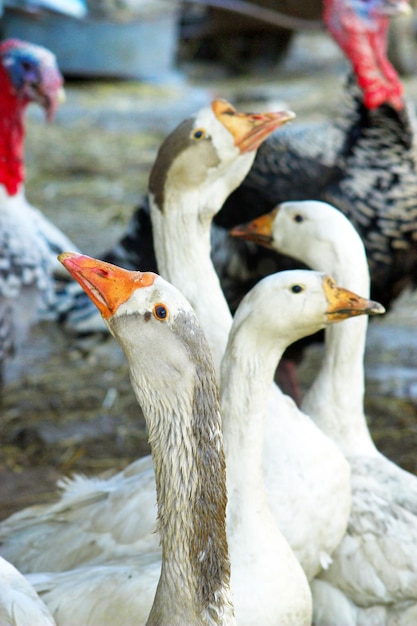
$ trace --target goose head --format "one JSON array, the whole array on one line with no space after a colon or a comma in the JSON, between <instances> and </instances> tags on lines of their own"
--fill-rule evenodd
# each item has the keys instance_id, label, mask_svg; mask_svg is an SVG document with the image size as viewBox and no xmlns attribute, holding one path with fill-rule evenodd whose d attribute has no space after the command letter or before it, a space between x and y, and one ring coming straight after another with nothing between
<instances>
[{"instance_id":1,"label":"goose head","mask_svg":"<svg viewBox=\"0 0 417 626\"><path fill-rule=\"evenodd\" d=\"M193 310L189 303L175 287L158 275L152 272L130 271L78 253L66 252L57 257L87 293L99 310L112 335L117 339L138 376L142 379L157 381L160 393L169 395L169 391L182 378L184 383L187 375L191 381L194 370L202 365L202 359L210 367L210 352ZM155 358L155 350L158 355L164 354L163 358Z\"/></svg>"},{"instance_id":2,"label":"goose head","mask_svg":"<svg viewBox=\"0 0 417 626\"><path fill-rule=\"evenodd\" d=\"M345 215L333 206L325 202L308 200L285 202L278 205L271 211L245 224L240 225L229 231L232 236L243 238L272 249L278 252L298 259L309 266L320 271L329 271L338 275L337 266L349 265L351 270L356 265L366 277L369 275L365 250L362 240L352 224Z\"/></svg>"},{"instance_id":3,"label":"goose head","mask_svg":"<svg viewBox=\"0 0 417 626\"><path fill-rule=\"evenodd\" d=\"M168 211L178 197L178 202L186 202L186 198L192 198L193 205L210 207L214 214L220 209L227 196L239 185L248 172L254 160L258 147L277 128L296 116L290 111L259 113L244 113L237 111L227 100L217 99L208 106L202 109L192 117L184 121L165 139L160 148L150 175L148 187L152 205L156 207L163 213Z\"/></svg>"},{"instance_id":4,"label":"goose head","mask_svg":"<svg viewBox=\"0 0 417 626\"><path fill-rule=\"evenodd\" d=\"M310 270L288 270L265 277L243 298L236 312L233 324L234 332L245 323L245 328L253 327L252 337L255 337L255 344L279 343L284 348L303 337L316 332L331 324L362 315L376 315L384 312L384 308L378 303L337 285L330 275Z\"/></svg>"}]
</instances>

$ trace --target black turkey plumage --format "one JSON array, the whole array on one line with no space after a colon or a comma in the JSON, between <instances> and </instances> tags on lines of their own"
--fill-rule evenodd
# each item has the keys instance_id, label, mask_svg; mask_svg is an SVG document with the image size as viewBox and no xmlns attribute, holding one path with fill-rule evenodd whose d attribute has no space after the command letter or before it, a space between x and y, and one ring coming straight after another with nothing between
<instances>
[{"instance_id":1,"label":"black turkey plumage","mask_svg":"<svg viewBox=\"0 0 417 626\"><path fill-rule=\"evenodd\" d=\"M349 89L353 105L350 109L350 124L347 128L342 122L338 128L341 138L336 155L332 152L328 165L317 159L312 169L304 158L305 169L300 170L300 159L292 170L292 153L283 150L284 132L261 147L252 169L243 183L228 199L216 219L223 228L231 228L242 222L251 220L271 210L276 204L289 200L321 200L334 205L347 215L360 234L365 244L371 271L372 295L388 308L406 284L415 283L417 264L417 166L413 124L407 106L399 110L387 103L371 110L364 106L361 96L350 81ZM300 183L289 189L288 178L294 180L298 177ZM326 134L324 125L316 135L317 141ZM276 272L284 261L277 256ZM315 190L313 183L319 169L324 174L316 178ZM326 136L321 152L327 143ZM296 171L295 179L290 173ZM338 137L334 131L331 136Z\"/></svg>"}]
</instances>

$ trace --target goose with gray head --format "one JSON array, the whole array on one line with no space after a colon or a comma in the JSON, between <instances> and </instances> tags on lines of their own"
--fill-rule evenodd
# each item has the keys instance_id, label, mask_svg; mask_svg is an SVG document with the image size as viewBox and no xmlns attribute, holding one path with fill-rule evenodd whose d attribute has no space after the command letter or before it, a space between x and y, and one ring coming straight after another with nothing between
<instances>
[{"instance_id":1,"label":"goose with gray head","mask_svg":"<svg viewBox=\"0 0 417 626\"><path fill-rule=\"evenodd\" d=\"M255 515L248 518L244 516L237 528L233 525L228 528L228 534L242 550L235 553L235 561L232 565L235 587L233 591L235 602L237 623L248 626L258 621L266 626L277 624L284 626L308 626L311 622L311 593L303 570L286 542L281 535L269 510L266 499L259 498L258 489L262 489L262 472L257 482L259 457L252 452L242 465L242 482L237 486L229 482L235 493L239 492L240 496L235 504L239 509L243 504L247 512L255 507ZM140 311L136 289L135 274L91 259L72 255L63 261L105 314L107 308L116 312L109 320L109 327L124 348L130 365L132 384L135 390L139 388L143 391L144 386L140 371L143 367L160 369L159 360L151 357L156 344L149 342L150 329L145 336L150 344L147 352L141 349L137 338L136 319ZM175 344L164 339L164 327L170 322L168 316L174 315L173 304L168 308L169 301L159 288L153 299L156 304L154 314L166 316L157 324L151 319L156 331L161 334L161 354L166 362L175 361L175 378L171 373L169 390L163 379L164 391L162 403L165 408L178 403L179 378L188 378L188 372L196 359L190 358L195 350L195 332L188 322L175 330L180 336L185 333L190 355L179 358ZM191 490L188 475L193 468L187 467L183 456L187 457L192 441L184 441L182 447L176 450L166 436L155 443L150 430L151 445L156 448L167 466L166 450L171 450L181 471L181 480L187 493ZM168 495L168 489L155 468L157 489L166 493L167 505L174 506L174 494ZM207 379L208 374L200 356L198 374L202 381ZM202 389L199 393L199 403L209 403L208 389ZM249 435L242 431L242 438L236 442L242 454L246 454L248 448L241 440ZM151 396L148 386L146 402L155 402L155 390ZM214 514L213 505L209 507L207 502L205 510L207 516ZM182 524L182 533L191 524L185 519ZM176 498L175 507L181 510L184 505ZM179 439L172 426L169 437ZM254 476L249 483L245 484L247 475ZM191 402L192 393L188 390L186 398ZM106 308L100 303L103 297L106 302ZM209 349L207 345L202 345L206 350L208 359ZM259 544L258 536L267 544ZM143 409L146 414L150 409L145 405ZM198 497L206 498L203 490ZM265 554L261 549L267 546L268 550ZM163 361L163 371L168 368ZM199 532L195 523L193 531Z\"/></svg>"},{"instance_id":2,"label":"goose with gray head","mask_svg":"<svg viewBox=\"0 0 417 626\"><path fill-rule=\"evenodd\" d=\"M212 350L217 371L224 352L231 323L231 314L210 257L210 230L213 217L219 211L228 195L239 185L249 171L259 146L275 129L294 117L293 112L247 114L239 112L227 101L218 99L178 126L161 145L150 175L148 188L155 250L159 273L175 285L185 289L185 295L197 312ZM204 275L204 283L199 282ZM216 320L212 318L216 310Z\"/></svg>"},{"instance_id":3,"label":"goose with gray head","mask_svg":"<svg viewBox=\"0 0 417 626\"><path fill-rule=\"evenodd\" d=\"M38 578L37 584L59 625L103 626L118 623L169 626L235 624L230 588L230 568L225 524L226 500L225 469L218 392L215 373L209 348L192 308L178 290L157 275L149 272L130 272L75 253L64 253L59 259L87 292L102 314L111 332L120 344L127 358L133 388L147 423L155 473L158 509L158 527L162 549L162 566L159 555L143 555L135 562L134 555L130 562L82 569ZM155 597L149 604L149 593L153 586ZM159 568L159 582L154 577Z\"/></svg>"},{"instance_id":4,"label":"goose with gray head","mask_svg":"<svg viewBox=\"0 0 417 626\"><path fill-rule=\"evenodd\" d=\"M325 626L383 624L389 626L408 626L417 623L417 568L414 554L417 541L417 478L390 461L377 450L368 428L364 411L364 359L367 317L326 329L325 351L322 365L303 402L303 407L326 434L334 440L349 460L352 474L352 509L346 535L332 556L333 562L312 584L315 623ZM336 278L351 289L365 294L369 293L369 272L363 242L349 220L337 209L326 203L307 201L285 203L245 227L251 238L297 258L315 269L330 271Z\"/></svg>"},{"instance_id":5,"label":"goose with gray head","mask_svg":"<svg viewBox=\"0 0 417 626\"><path fill-rule=\"evenodd\" d=\"M253 161L259 142L248 152L249 143L263 116L238 113L227 103L217 101L198 113L194 119L177 128L160 147L149 181L149 197L155 250L160 273L178 287L194 307L208 339L218 372L232 322L232 317L210 256L210 234L213 217L238 181L244 178ZM277 386L270 384L267 418L265 424L262 462L269 503L277 523L299 560L308 578L312 579L329 561L330 555L341 539L346 529L350 508L350 472L348 463L333 442L318 429L309 417L297 410L290 398L284 398ZM263 382L254 377L253 386L264 386ZM227 440L227 447L230 451L236 442ZM200 155L198 168L192 166L197 160L196 153Z\"/></svg>"}]
</instances>

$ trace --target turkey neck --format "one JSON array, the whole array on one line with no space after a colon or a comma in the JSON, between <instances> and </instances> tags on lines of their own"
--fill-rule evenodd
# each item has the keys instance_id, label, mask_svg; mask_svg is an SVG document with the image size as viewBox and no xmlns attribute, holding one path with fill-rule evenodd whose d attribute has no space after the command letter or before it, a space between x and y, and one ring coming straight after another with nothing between
<instances>
[{"instance_id":1,"label":"turkey neck","mask_svg":"<svg viewBox=\"0 0 417 626\"><path fill-rule=\"evenodd\" d=\"M19 100L14 90L11 85L5 70L0 66L0 183L6 188L8 195L14 195L18 192L20 187L24 180L25 173L24 166L24 137L25 133L24 122L24 115L26 107L26 103Z\"/></svg>"}]
</instances>

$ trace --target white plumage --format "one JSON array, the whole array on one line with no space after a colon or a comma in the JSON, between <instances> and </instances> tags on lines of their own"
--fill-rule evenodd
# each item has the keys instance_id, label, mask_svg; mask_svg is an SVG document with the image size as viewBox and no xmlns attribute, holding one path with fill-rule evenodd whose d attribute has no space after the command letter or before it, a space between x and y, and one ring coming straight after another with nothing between
<instances>
[{"instance_id":1,"label":"white plumage","mask_svg":"<svg viewBox=\"0 0 417 626\"><path fill-rule=\"evenodd\" d=\"M43 601L39 597L32 586L16 568L4 559L0 557L0 622L1 626L55 626L55 622Z\"/></svg>"}]
</instances>

